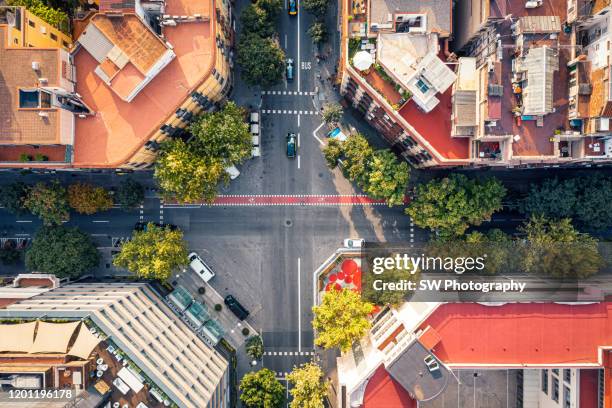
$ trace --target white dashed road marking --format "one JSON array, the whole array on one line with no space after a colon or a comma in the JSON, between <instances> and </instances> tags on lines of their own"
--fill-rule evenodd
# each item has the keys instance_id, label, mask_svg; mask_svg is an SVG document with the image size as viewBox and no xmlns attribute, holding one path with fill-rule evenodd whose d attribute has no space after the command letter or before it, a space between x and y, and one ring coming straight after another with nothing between
<instances>
[{"instance_id":1,"label":"white dashed road marking","mask_svg":"<svg viewBox=\"0 0 612 408\"><path fill-rule=\"evenodd\" d=\"M285 110L267 109L263 109L261 110L262 114L282 114L297 115L301 114L306 115L319 115L319 112L315 110L298 111L294 110Z\"/></svg>"}]
</instances>

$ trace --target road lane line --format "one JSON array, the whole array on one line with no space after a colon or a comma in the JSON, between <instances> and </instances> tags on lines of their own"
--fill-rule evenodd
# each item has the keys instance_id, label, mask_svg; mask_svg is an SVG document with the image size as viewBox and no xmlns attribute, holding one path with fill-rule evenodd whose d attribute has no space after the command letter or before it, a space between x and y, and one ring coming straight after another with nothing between
<instances>
[{"instance_id":1,"label":"road lane line","mask_svg":"<svg viewBox=\"0 0 612 408\"><path fill-rule=\"evenodd\" d=\"M324 145L324 142L318 137L316 133L324 126L324 123L321 123L313 132L313 136L318 140L321 145Z\"/></svg>"},{"instance_id":2,"label":"road lane line","mask_svg":"<svg viewBox=\"0 0 612 408\"><path fill-rule=\"evenodd\" d=\"M301 167L300 155L298 154L297 158L298 160L297 159L298 165L298 169L302 168Z\"/></svg>"},{"instance_id":3,"label":"road lane line","mask_svg":"<svg viewBox=\"0 0 612 408\"><path fill-rule=\"evenodd\" d=\"M34 221L30 220L16 220L17 223L31 223Z\"/></svg>"},{"instance_id":4,"label":"road lane line","mask_svg":"<svg viewBox=\"0 0 612 408\"><path fill-rule=\"evenodd\" d=\"M91 222L96 223L108 223L111 221L107 220L94 220Z\"/></svg>"},{"instance_id":5,"label":"road lane line","mask_svg":"<svg viewBox=\"0 0 612 408\"><path fill-rule=\"evenodd\" d=\"M297 145L299 149L300 147L300 143L301 137L299 136L301 136L299 132L298 131L297 138Z\"/></svg>"},{"instance_id":6,"label":"road lane line","mask_svg":"<svg viewBox=\"0 0 612 408\"><path fill-rule=\"evenodd\" d=\"M285 33L284 42L285 49L287 49L287 33L286 35Z\"/></svg>"},{"instance_id":7,"label":"road lane line","mask_svg":"<svg viewBox=\"0 0 612 408\"><path fill-rule=\"evenodd\" d=\"M301 27L300 29L301 21L301 17L302 13L299 13L298 16L297 33L298 51L298 58L297 69L298 73L297 77L298 87L298 92L301 91L301 83L300 79L301 69L301 44L300 40L301 36Z\"/></svg>"},{"instance_id":8,"label":"road lane line","mask_svg":"<svg viewBox=\"0 0 612 408\"><path fill-rule=\"evenodd\" d=\"M301 338L301 259L302 258L298 257L298 351L300 352L302 351ZM298 158L299 160L299 155Z\"/></svg>"},{"instance_id":9,"label":"road lane line","mask_svg":"<svg viewBox=\"0 0 612 408\"><path fill-rule=\"evenodd\" d=\"M300 127L300 122L301 114L298 114L297 121L297 126ZM299 144L298 142L298 146L299 148Z\"/></svg>"}]
</instances>

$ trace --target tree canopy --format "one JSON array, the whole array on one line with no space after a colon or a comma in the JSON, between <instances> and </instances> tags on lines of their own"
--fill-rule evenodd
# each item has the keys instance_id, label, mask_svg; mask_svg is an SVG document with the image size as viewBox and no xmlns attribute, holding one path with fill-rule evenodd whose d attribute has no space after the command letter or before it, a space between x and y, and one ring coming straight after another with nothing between
<instances>
[{"instance_id":1,"label":"tree canopy","mask_svg":"<svg viewBox=\"0 0 612 408\"><path fill-rule=\"evenodd\" d=\"M572 225L570 219L550 220L542 216L533 216L520 230L526 235L524 250L521 257L525 271L541 276L548 276L558 278L585 278L594 274L605 264L599 252L597 241L589 235L578 232Z\"/></svg>"},{"instance_id":2,"label":"tree canopy","mask_svg":"<svg viewBox=\"0 0 612 408\"><path fill-rule=\"evenodd\" d=\"M342 106L338 103L328 103L323 106L322 117L324 122L328 124L337 124L341 119L343 114L343 110ZM312 31L312 26L311 29Z\"/></svg>"},{"instance_id":3,"label":"tree canopy","mask_svg":"<svg viewBox=\"0 0 612 408\"><path fill-rule=\"evenodd\" d=\"M368 316L373 310L373 304L363 301L358 293L345 289L340 291L334 290L324 293L321 304L312 308L314 316L312 324L317 336L314 344L327 348L339 347L343 352L349 350L353 342L359 339L365 335L371 326Z\"/></svg>"},{"instance_id":4,"label":"tree canopy","mask_svg":"<svg viewBox=\"0 0 612 408\"><path fill-rule=\"evenodd\" d=\"M418 283L420 279L420 270L417 269L414 274L411 273L412 269L412 264L410 264L408 269L387 269L379 275L371 273L364 273L362 279L362 298L366 301L379 306L383 306L387 305L398 306L405 302L411 293L408 289L402 290L374 290L374 281L379 280L384 283L394 282L398 282L403 280Z\"/></svg>"},{"instance_id":5,"label":"tree canopy","mask_svg":"<svg viewBox=\"0 0 612 408\"><path fill-rule=\"evenodd\" d=\"M256 360L260 360L263 356L264 350L262 338L259 336L250 336L245 343L246 353L252 358Z\"/></svg>"},{"instance_id":6,"label":"tree canopy","mask_svg":"<svg viewBox=\"0 0 612 408\"><path fill-rule=\"evenodd\" d=\"M244 80L250 85L259 85L263 87L268 87L280 83L284 77L285 67L285 54L275 38L269 37L261 37L256 34L248 33L241 36L238 46L238 51L237 62L241 67Z\"/></svg>"},{"instance_id":7,"label":"tree canopy","mask_svg":"<svg viewBox=\"0 0 612 408\"><path fill-rule=\"evenodd\" d=\"M329 382L323 380L324 376L323 370L316 363L306 363L294 368L291 373L288 374L287 379L293 386L290 391L293 398L290 404L290 408L324 408L324 399L326 398L329 385Z\"/></svg>"},{"instance_id":8,"label":"tree canopy","mask_svg":"<svg viewBox=\"0 0 612 408\"><path fill-rule=\"evenodd\" d=\"M240 399L245 406L249 408L279 408L283 406L285 402L285 388L275 377L274 372L266 368L262 368L261 370L247 373L242 379L240 385L241 394Z\"/></svg>"},{"instance_id":9,"label":"tree canopy","mask_svg":"<svg viewBox=\"0 0 612 408\"><path fill-rule=\"evenodd\" d=\"M220 111L208 113L199 116L190 127L190 133L195 137L192 141L192 149L200 156L213 159L220 159L226 166L238 164L251 155L252 143L251 136L248 125L245 121L246 113L244 109L238 106L233 102L227 102Z\"/></svg>"},{"instance_id":10,"label":"tree canopy","mask_svg":"<svg viewBox=\"0 0 612 408\"><path fill-rule=\"evenodd\" d=\"M328 0L304 0L302 3L303 8L310 12L316 16L321 17L325 15L329 2Z\"/></svg>"},{"instance_id":11,"label":"tree canopy","mask_svg":"<svg viewBox=\"0 0 612 408\"><path fill-rule=\"evenodd\" d=\"M8 211L13 214L20 214L26 212L24 205L24 201L27 195L27 185L22 182L15 182L0 186L0 205L4 207Z\"/></svg>"},{"instance_id":12,"label":"tree canopy","mask_svg":"<svg viewBox=\"0 0 612 408\"><path fill-rule=\"evenodd\" d=\"M109 210L113 206L113 201L110 193L101 187L97 187L87 184L78 182L69 186L68 189L68 203L76 212L89 215L101 211Z\"/></svg>"},{"instance_id":13,"label":"tree canopy","mask_svg":"<svg viewBox=\"0 0 612 408\"><path fill-rule=\"evenodd\" d=\"M183 238L182 232L165 227L160 227L149 223L144 231L134 231L131 240L123 244L120 253L114 258L113 265L124 268L141 278L148 279L166 280L170 277L174 269L188 263L187 256L187 245Z\"/></svg>"},{"instance_id":14,"label":"tree canopy","mask_svg":"<svg viewBox=\"0 0 612 408\"><path fill-rule=\"evenodd\" d=\"M99 253L89 235L82 232L78 229L59 226L48 226L39 230L35 236L30 247L26 252L25 262L28 270L38 272L54 274L60 278L67 277L76 278L98 266L100 258Z\"/></svg>"},{"instance_id":15,"label":"tree canopy","mask_svg":"<svg viewBox=\"0 0 612 408\"><path fill-rule=\"evenodd\" d=\"M122 209L127 210L133 209L141 205L144 200L145 191L143 186L132 178L128 178L121 181L115 194L115 202L120 205Z\"/></svg>"},{"instance_id":16,"label":"tree canopy","mask_svg":"<svg viewBox=\"0 0 612 408\"><path fill-rule=\"evenodd\" d=\"M462 235L470 225L480 225L484 220L489 220L493 213L502 208L502 200L507 191L498 180L491 178L484 181L469 179L461 174L451 174L449 177L431 181L426 184L422 184L417 187L416 196L411 202L406 210L406 214L410 216L416 225L422 228L429 228L433 230L439 230L442 235L454 236Z\"/></svg>"},{"instance_id":17,"label":"tree canopy","mask_svg":"<svg viewBox=\"0 0 612 408\"><path fill-rule=\"evenodd\" d=\"M258 6L259 2L256 4L248 4L242 11L240 17L243 32L255 34L263 38L273 36L275 33L275 27L273 19L271 19L268 12L261 7Z\"/></svg>"},{"instance_id":18,"label":"tree canopy","mask_svg":"<svg viewBox=\"0 0 612 408\"><path fill-rule=\"evenodd\" d=\"M314 21L308 30L308 33L312 39L315 44L320 44L326 41L328 34L326 26L324 22L318 21Z\"/></svg>"},{"instance_id":19,"label":"tree canopy","mask_svg":"<svg viewBox=\"0 0 612 408\"><path fill-rule=\"evenodd\" d=\"M378 150L372 156L370 163L364 190L371 197L377 199L385 199L389 206L398 205L403 205L407 187L409 180L410 170L406 162L398 162L396 155L389 150Z\"/></svg>"},{"instance_id":20,"label":"tree canopy","mask_svg":"<svg viewBox=\"0 0 612 408\"><path fill-rule=\"evenodd\" d=\"M48 183L40 182L30 188L24 202L24 206L33 214L42 219L44 225L58 225L65 221L69 221L69 209L66 189L57 182Z\"/></svg>"},{"instance_id":21,"label":"tree canopy","mask_svg":"<svg viewBox=\"0 0 612 408\"><path fill-rule=\"evenodd\" d=\"M217 186L221 180L227 182L227 177L221 159L203 157L191 146L180 139L164 141L155 169L155 176L160 186L166 195L173 196L180 202L196 202L201 201L212 202L217 195Z\"/></svg>"}]
</instances>

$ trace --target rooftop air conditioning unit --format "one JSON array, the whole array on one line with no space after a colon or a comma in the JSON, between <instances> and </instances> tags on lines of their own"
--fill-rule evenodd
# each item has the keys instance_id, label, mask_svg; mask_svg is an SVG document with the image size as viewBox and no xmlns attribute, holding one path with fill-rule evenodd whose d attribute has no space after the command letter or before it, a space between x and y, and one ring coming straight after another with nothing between
<instances>
[{"instance_id":1,"label":"rooftop air conditioning unit","mask_svg":"<svg viewBox=\"0 0 612 408\"><path fill-rule=\"evenodd\" d=\"M36 71L40 70L40 63L36 61L32 61L31 65L32 69L32 70Z\"/></svg>"}]
</instances>

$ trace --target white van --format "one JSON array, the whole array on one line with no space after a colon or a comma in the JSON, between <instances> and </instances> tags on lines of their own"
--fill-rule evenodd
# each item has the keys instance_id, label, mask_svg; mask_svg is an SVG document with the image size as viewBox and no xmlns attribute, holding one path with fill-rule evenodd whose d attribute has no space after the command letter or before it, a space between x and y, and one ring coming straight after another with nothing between
<instances>
[{"instance_id":1,"label":"white van","mask_svg":"<svg viewBox=\"0 0 612 408\"><path fill-rule=\"evenodd\" d=\"M197 253L193 252L188 255L190 268L195 272L206 282L210 281L215 275L215 274L210 268L202 259Z\"/></svg>"},{"instance_id":2,"label":"white van","mask_svg":"<svg viewBox=\"0 0 612 408\"><path fill-rule=\"evenodd\" d=\"M232 166L226 167L225 170L228 175L229 175L231 180L235 179L240 175L240 171L233 165Z\"/></svg>"}]
</instances>

